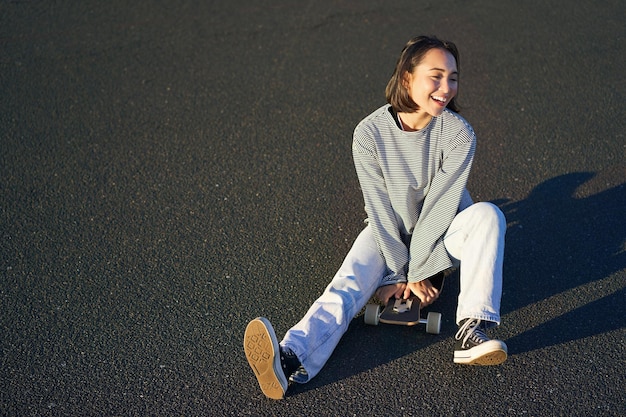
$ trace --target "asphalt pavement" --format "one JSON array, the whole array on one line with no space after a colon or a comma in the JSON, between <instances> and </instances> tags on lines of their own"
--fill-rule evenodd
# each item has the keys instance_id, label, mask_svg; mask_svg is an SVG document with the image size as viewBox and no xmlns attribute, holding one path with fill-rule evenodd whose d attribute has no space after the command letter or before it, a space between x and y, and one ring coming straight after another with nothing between
<instances>
[{"instance_id":1,"label":"asphalt pavement","mask_svg":"<svg viewBox=\"0 0 626 417\"><path fill-rule=\"evenodd\" d=\"M370 416L621 416L626 414L626 246L625 31L626 11L621 1L370 1L92 1L76 2L6 1L0 3L0 411L2 416ZM309 384L291 387L283 402L263 397L243 355L242 340L246 322L260 315L269 318L280 336L300 318L328 283L364 224L363 203L351 157L351 136L357 122L384 103L384 89L403 44L417 34L432 34L455 41L461 51L460 104L478 136L477 156L468 186L475 200L498 203L508 219L501 327L493 334L509 344L509 361L497 367L463 367L452 363L457 280L451 277L440 300L430 308L443 313L442 334L434 336L414 328L367 325L357 316L326 367Z\"/></svg>"}]
</instances>

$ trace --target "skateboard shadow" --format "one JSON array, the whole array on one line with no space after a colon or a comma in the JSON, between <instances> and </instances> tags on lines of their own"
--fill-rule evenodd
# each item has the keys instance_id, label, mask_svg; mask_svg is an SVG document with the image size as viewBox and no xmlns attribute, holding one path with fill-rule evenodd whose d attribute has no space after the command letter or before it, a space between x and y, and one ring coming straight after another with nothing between
<instances>
[{"instance_id":1,"label":"skateboard shadow","mask_svg":"<svg viewBox=\"0 0 626 417\"><path fill-rule=\"evenodd\" d=\"M626 268L626 254L624 250L624 225L626 221L626 183L580 198L576 196L577 189L594 178L595 174L584 172L566 174L549 180L537 186L525 200L515 202L507 200L492 201L505 212L508 224L504 273L504 291L501 311L502 316L584 285L588 285ZM296 394L347 378L388 363L438 342L452 338L456 329L454 322L458 290L458 271L446 279L445 289L437 303L424 310L424 316L430 308L443 314L442 334L428 336L425 331L403 326L381 325L377 328L365 325L362 317L355 318L325 368L309 384L292 386L289 393ZM624 300L625 292L623 288L587 303L574 300L566 313L557 315L546 321L506 340L510 354L517 354L599 334L625 327Z\"/></svg>"}]
</instances>

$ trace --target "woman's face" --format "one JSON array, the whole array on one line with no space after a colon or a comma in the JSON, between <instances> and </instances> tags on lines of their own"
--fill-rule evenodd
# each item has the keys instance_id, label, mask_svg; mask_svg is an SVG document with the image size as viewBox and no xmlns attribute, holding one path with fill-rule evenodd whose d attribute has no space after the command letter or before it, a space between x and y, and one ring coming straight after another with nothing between
<instances>
[{"instance_id":1,"label":"woman's face","mask_svg":"<svg viewBox=\"0 0 626 417\"><path fill-rule=\"evenodd\" d=\"M434 48L425 53L421 61L414 69L412 73L406 73L403 84L412 100L417 104L419 108L416 112L426 113L433 117L441 114L449 102L456 96L458 88L458 72L455 58L451 53L445 50L437 48Z\"/></svg>"}]
</instances>

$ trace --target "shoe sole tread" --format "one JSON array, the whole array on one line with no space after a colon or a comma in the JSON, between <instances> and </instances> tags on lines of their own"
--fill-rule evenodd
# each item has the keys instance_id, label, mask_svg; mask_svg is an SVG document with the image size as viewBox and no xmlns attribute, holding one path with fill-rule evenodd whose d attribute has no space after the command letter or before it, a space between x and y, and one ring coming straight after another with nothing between
<instances>
[{"instance_id":1,"label":"shoe sole tread","mask_svg":"<svg viewBox=\"0 0 626 417\"><path fill-rule=\"evenodd\" d=\"M245 355L258 381L260 387L265 396L272 399L283 399L287 388L288 383L281 370L280 363L276 364L280 359L276 357L279 353L278 343L272 328L268 321L261 318L257 318L249 323L244 334L244 349Z\"/></svg>"}]
</instances>

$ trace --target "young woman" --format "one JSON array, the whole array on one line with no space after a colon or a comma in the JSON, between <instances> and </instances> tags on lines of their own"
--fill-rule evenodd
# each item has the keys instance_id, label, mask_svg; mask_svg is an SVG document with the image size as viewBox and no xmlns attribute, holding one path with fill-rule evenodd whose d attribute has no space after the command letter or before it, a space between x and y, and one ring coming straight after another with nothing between
<instances>
[{"instance_id":1,"label":"young woman","mask_svg":"<svg viewBox=\"0 0 626 417\"><path fill-rule=\"evenodd\" d=\"M459 78L459 56L455 44L432 37L421 36L410 40L404 48L386 90L387 104L375 111L357 125L353 140L353 157L368 216L367 225L357 238L333 280L300 321L288 331L280 344L269 321L261 316L247 325L244 337L244 351L265 396L275 399L283 398L289 382L305 383L316 375L326 363L352 319L375 293L385 303L391 298L407 298L414 293L426 305L435 301L440 294L429 278L440 272L460 265L460 288L456 318L459 328L455 336L454 363L496 366L507 359L507 348L503 341L488 339L485 330L500 323L500 301L502 289L502 268L506 222L500 210L490 203L474 203L465 188L474 156L476 138L473 129L458 113L456 100Z\"/></svg>"}]
</instances>

